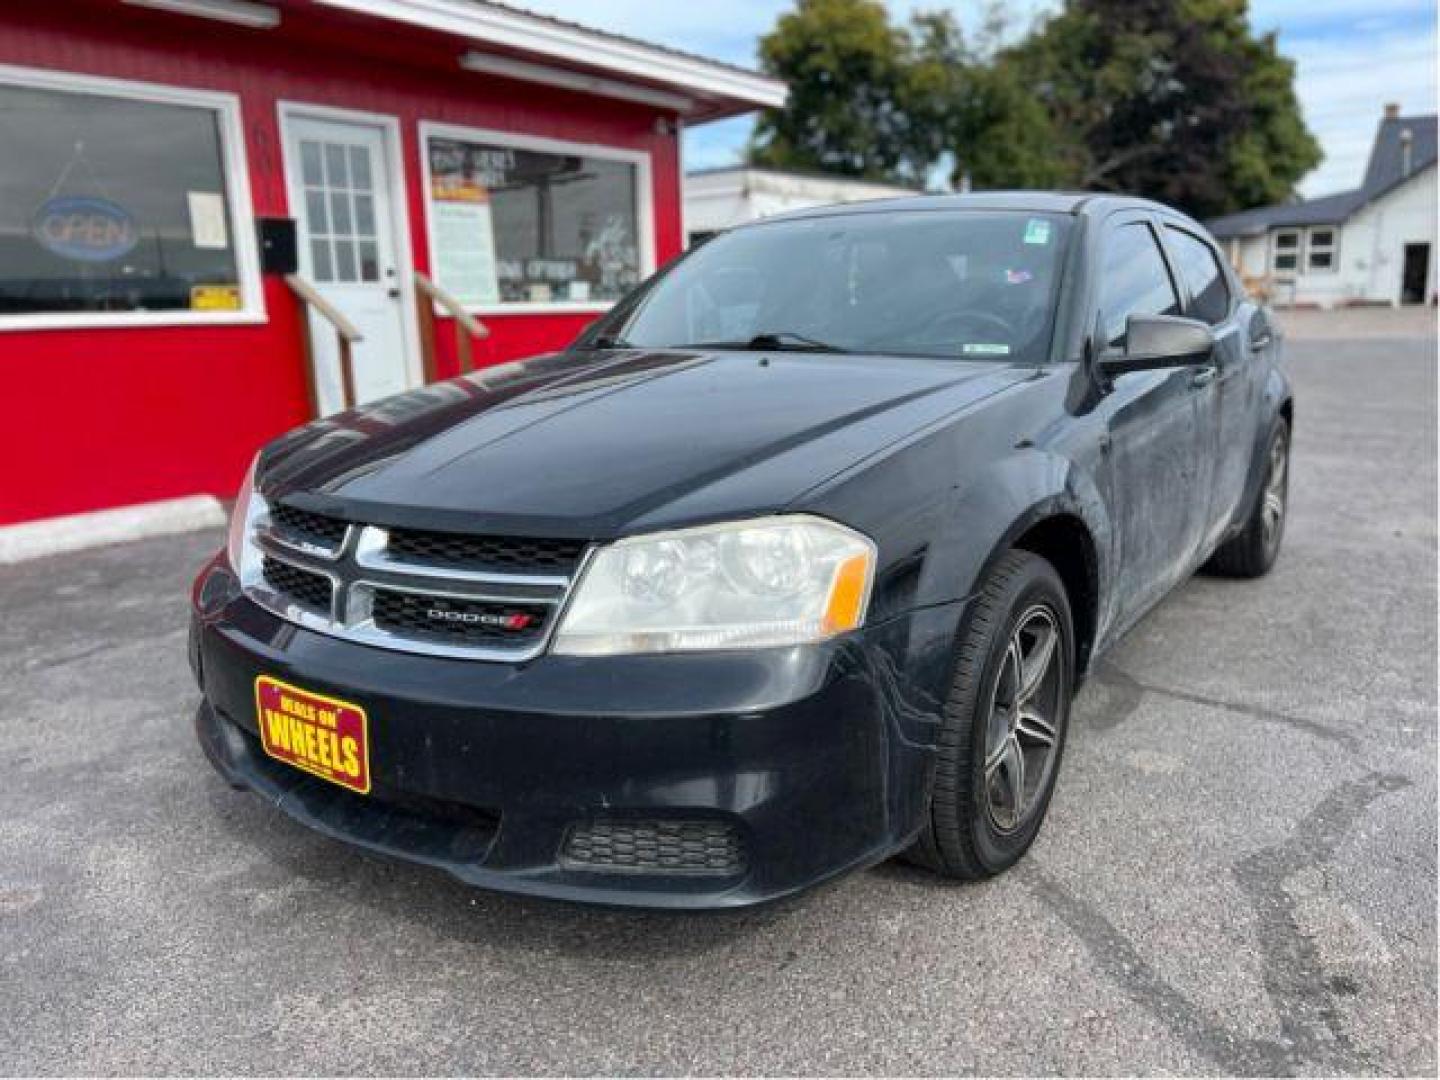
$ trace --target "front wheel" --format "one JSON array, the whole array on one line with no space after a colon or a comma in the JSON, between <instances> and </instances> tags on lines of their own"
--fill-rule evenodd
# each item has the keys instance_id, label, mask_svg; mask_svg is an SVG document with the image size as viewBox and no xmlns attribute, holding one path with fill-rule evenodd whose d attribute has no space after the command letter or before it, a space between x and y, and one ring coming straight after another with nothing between
<instances>
[{"instance_id":1,"label":"front wheel","mask_svg":"<svg viewBox=\"0 0 1440 1080\"><path fill-rule=\"evenodd\" d=\"M1031 553L1015 550L1003 556L976 599L960 641L952 686L946 703L926 821L908 858L945 876L973 880L997 874L1015 863L1031 845L1046 814L1058 771L1068 725L1074 657L1072 619L1065 587L1049 562Z\"/></svg>"},{"instance_id":2,"label":"front wheel","mask_svg":"<svg viewBox=\"0 0 1440 1080\"><path fill-rule=\"evenodd\" d=\"M1241 530L1217 550L1205 567L1208 572L1230 577L1253 578L1263 576L1273 567L1281 546L1288 508L1288 487L1290 434L1288 422L1281 416L1275 420L1267 445L1266 472L1261 489Z\"/></svg>"}]
</instances>

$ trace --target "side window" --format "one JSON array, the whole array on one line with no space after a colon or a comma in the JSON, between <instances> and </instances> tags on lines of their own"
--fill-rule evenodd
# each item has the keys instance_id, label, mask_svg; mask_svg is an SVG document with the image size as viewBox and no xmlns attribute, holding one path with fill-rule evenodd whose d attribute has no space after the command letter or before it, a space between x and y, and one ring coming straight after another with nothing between
<instances>
[{"instance_id":1,"label":"side window","mask_svg":"<svg viewBox=\"0 0 1440 1080\"><path fill-rule=\"evenodd\" d=\"M1229 315L1230 295L1225 275L1212 249L1200 239L1181 229L1166 225L1167 235L1178 265L1179 273L1187 285L1191 298L1188 316L1213 325Z\"/></svg>"},{"instance_id":2,"label":"side window","mask_svg":"<svg viewBox=\"0 0 1440 1080\"><path fill-rule=\"evenodd\" d=\"M1123 344L1127 319L1132 315L1174 315L1179 313L1179 299L1154 235L1145 223L1136 222L1119 227L1108 239L1103 257L1099 313L1105 340L1111 347Z\"/></svg>"}]
</instances>

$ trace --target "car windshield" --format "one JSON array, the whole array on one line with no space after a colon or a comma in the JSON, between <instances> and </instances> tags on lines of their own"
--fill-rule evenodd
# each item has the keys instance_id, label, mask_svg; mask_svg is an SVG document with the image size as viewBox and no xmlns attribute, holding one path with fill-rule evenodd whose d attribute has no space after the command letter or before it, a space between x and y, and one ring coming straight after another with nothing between
<instances>
[{"instance_id":1,"label":"car windshield","mask_svg":"<svg viewBox=\"0 0 1440 1080\"><path fill-rule=\"evenodd\" d=\"M899 354L1023 363L1042 363L1049 344L1059 277L1071 220L1066 215L1025 212L917 210L852 213L765 223L719 235L685 257L596 329L591 344L643 347L692 347Z\"/></svg>"}]
</instances>

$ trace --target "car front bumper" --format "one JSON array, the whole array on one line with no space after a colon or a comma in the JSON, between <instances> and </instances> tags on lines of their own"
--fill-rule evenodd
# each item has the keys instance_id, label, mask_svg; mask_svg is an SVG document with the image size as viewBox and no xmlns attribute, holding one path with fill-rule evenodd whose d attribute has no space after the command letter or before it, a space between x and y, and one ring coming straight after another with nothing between
<instances>
[{"instance_id":1,"label":"car front bumper","mask_svg":"<svg viewBox=\"0 0 1440 1080\"><path fill-rule=\"evenodd\" d=\"M332 638L283 621L244 599L223 560L217 558L196 581L190 657L205 696L195 722L205 755L230 784L256 792L311 828L375 851L442 868L465 882L505 891L603 903L668 908L723 908L772 900L903 849L920 824L943 684L959 604L913 613L819 646L703 654L593 658L542 657L523 664L484 663L394 652ZM360 705L369 716L372 792L359 796L269 757L262 748L255 710L255 680L263 674Z\"/></svg>"}]
</instances>

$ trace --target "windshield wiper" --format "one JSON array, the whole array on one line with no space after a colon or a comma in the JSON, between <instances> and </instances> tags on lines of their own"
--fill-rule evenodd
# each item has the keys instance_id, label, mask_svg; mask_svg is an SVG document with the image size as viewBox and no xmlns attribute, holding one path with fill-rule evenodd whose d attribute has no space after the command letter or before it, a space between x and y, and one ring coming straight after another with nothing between
<instances>
[{"instance_id":1,"label":"windshield wiper","mask_svg":"<svg viewBox=\"0 0 1440 1080\"><path fill-rule=\"evenodd\" d=\"M687 347L719 349L781 351L839 353L845 353L849 351L841 347L796 333L785 331L759 333L747 340L699 342Z\"/></svg>"},{"instance_id":2,"label":"windshield wiper","mask_svg":"<svg viewBox=\"0 0 1440 1080\"><path fill-rule=\"evenodd\" d=\"M606 334L601 334L588 344L587 348L594 350L624 349L635 347L630 343L618 335Z\"/></svg>"}]
</instances>

